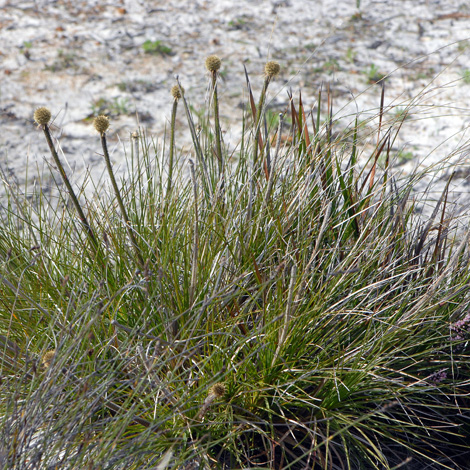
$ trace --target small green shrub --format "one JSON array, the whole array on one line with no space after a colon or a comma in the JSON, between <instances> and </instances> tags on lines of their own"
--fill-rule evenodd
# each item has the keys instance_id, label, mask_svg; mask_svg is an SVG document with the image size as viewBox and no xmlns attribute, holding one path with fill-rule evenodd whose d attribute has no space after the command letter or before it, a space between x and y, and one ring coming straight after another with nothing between
<instances>
[{"instance_id":1,"label":"small green shrub","mask_svg":"<svg viewBox=\"0 0 470 470\"><path fill-rule=\"evenodd\" d=\"M382 81L385 77L386 75L380 72L378 68L375 64L371 64L368 70L364 71L363 74L366 75L368 83L376 83Z\"/></svg>"},{"instance_id":2,"label":"small green shrub","mask_svg":"<svg viewBox=\"0 0 470 470\"><path fill-rule=\"evenodd\" d=\"M162 55L168 55L172 54L172 49L168 46L162 43L162 41L158 40L153 41L149 40L146 40L142 45L142 49L143 49L145 53L149 54Z\"/></svg>"},{"instance_id":3,"label":"small green shrub","mask_svg":"<svg viewBox=\"0 0 470 470\"><path fill-rule=\"evenodd\" d=\"M356 59L357 53L354 49L350 47L347 51L346 54L346 58L345 56L346 61L350 63L354 63L355 59Z\"/></svg>"},{"instance_id":4,"label":"small green shrub","mask_svg":"<svg viewBox=\"0 0 470 470\"><path fill-rule=\"evenodd\" d=\"M397 159L399 163L405 163L409 161L413 160L414 156L413 152L409 151L399 151L398 156L397 154Z\"/></svg>"},{"instance_id":5,"label":"small green shrub","mask_svg":"<svg viewBox=\"0 0 470 470\"><path fill-rule=\"evenodd\" d=\"M470 69L466 69L462 71L462 79L464 84L470 84Z\"/></svg>"},{"instance_id":6,"label":"small green shrub","mask_svg":"<svg viewBox=\"0 0 470 470\"><path fill-rule=\"evenodd\" d=\"M72 52L66 52L60 48L57 52L57 56L53 63L45 65L45 70L53 72L57 72L65 70L78 70L78 58L76 54Z\"/></svg>"},{"instance_id":7,"label":"small green shrub","mask_svg":"<svg viewBox=\"0 0 470 470\"><path fill-rule=\"evenodd\" d=\"M321 67L316 67L313 72L322 73L326 73L329 75L333 74L333 73L338 71L342 69L341 68L337 60L335 59L330 59L324 63Z\"/></svg>"},{"instance_id":8,"label":"small green shrub","mask_svg":"<svg viewBox=\"0 0 470 470\"><path fill-rule=\"evenodd\" d=\"M112 99L102 98L95 100L91 103L90 113L88 118L92 118L104 114L112 116L125 115L131 113L129 101L126 97L116 97Z\"/></svg>"},{"instance_id":9,"label":"small green shrub","mask_svg":"<svg viewBox=\"0 0 470 470\"><path fill-rule=\"evenodd\" d=\"M458 51L460 52L464 52L470 48L470 41L468 40L463 40L458 42Z\"/></svg>"}]
</instances>

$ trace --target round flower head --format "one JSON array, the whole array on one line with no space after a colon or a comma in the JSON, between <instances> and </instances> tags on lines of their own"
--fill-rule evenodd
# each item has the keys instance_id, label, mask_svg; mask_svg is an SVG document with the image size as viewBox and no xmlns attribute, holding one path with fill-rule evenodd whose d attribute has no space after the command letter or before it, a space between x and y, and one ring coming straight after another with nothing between
<instances>
[{"instance_id":1,"label":"round flower head","mask_svg":"<svg viewBox=\"0 0 470 470\"><path fill-rule=\"evenodd\" d=\"M109 120L105 115L101 115L97 117L94 120L93 124L97 132L101 134L105 133L109 127Z\"/></svg>"},{"instance_id":2,"label":"round flower head","mask_svg":"<svg viewBox=\"0 0 470 470\"><path fill-rule=\"evenodd\" d=\"M37 124L41 125L45 125L48 124L51 118L51 113L49 109L45 107L40 107L35 110L34 115L34 120Z\"/></svg>"},{"instance_id":3,"label":"round flower head","mask_svg":"<svg viewBox=\"0 0 470 470\"><path fill-rule=\"evenodd\" d=\"M278 62L272 61L270 61L266 63L265 68L265 75L270 78L272 78L278 75L280 71L280 66Z\"/></svg>"},{"instance_id":4,"label":"round flower head","mask_svg":"<svg viewBox=\"0 0 470 470\"><path fill-rule=\"evenodd\" d=\"M180 88L178 85L174 85L171 89L171 93L173 97L175 100L179 100L182 96Z\"/></svg>"},{"instance_id":5,"label":"round flower head","mask_svg":"<svg viewBox=\"0 0 470 470\"><path fill-rule=\"evenodd\" d=\"M205 65L208 71L212 72L212 73L216 72L220 69L221 65L221 60L218 56L214 55L213 55L206 57Z\"/></svg>"},{"instance_id":6,"label":"round flower head","mask_svg":"<svg viewBox=\"0 0 470 470\"><path fill-rule=\"evenodd\" d=\"M211 387L209 391L209 395L212 395L219 398L224 396L226 392L226 388L224 384L222 383L216 383Z\"/></svg>"},{"instance_id":7,"label":"round flower head","mask_svg":"<svg viewBox=\"0 0 470 470\"><path fill-rule=\"evenodd\" d=\"M50 350L45 353L42 358L42 363L43 365L46 369L49 368L54 358L56 351L54 350Z\"/></svg>"}]
</instances>

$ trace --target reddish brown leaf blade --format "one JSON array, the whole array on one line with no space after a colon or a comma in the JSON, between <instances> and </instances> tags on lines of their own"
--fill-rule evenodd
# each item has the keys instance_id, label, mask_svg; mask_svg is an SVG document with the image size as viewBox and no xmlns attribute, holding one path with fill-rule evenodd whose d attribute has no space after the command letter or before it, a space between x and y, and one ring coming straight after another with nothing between
<instances>
[{"instance_id":1,"label":"reddish brown leaf blade","mask_svg":"<svg viewBox=\"0 0 470 470\"><path fill-rule=\"evenodd\" d=\"M302 100L301 93L300 91L299 96L299 110L302 114L302 118L303 128L304 137L307 149L311 155L312 151L310 147L311 143L309 136L309 134L306 117Z\"/></svg>"},{"instance_id":2,"label":"reddish brown leaf blade","mask_svg":"<svg viewBox=\"0 0 470 470\"><path fill-rule=\"evenodd\" d=\"M257 279L260 284L264 284L263 283L262 275L261 274L255 258L254 255L252 255L253 261L254 266Z\"/></svg>"},{"instance_id":3,"label":"reddish brown leaf blade","mask_svg":"<svg viewBox=\"0 0 470 470\"><path fill-rule=\"evenodd\" d=\"M255 101L254 100L251 88L251 84L249 78L245 65L244 64L244 69L247 83L247 87L249 95L251 109L254 122L256 122L256 114L257 114Z\"/></svg>"}]
</instances>

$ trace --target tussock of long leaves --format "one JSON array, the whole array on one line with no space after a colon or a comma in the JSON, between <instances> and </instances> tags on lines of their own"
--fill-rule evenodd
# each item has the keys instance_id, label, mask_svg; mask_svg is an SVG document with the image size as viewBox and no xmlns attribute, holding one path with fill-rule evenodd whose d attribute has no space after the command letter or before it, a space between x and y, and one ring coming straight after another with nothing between
<instances>
[{"instance_id":1,"label":"tussock of long leaves","mask_svg":"<svg viewBox=\"0 0 470 470\"><path fill-rule=\"evenodd\" d=\"M193 172L184 154L180 157L168 195L166 154L142 134L128 159L129 175L120 187L145 266L139 266L112 192L101 187L98 197L81 198L101 250L93 250L63 189L57 202L35 186L27 196L11 187L2 211L0 313L1 395L0 464L9 469L285 468L360 469L421 468L464 468L468 458L469 417L469 259L465 233L456 237L443 192L429 221L415 218L412 211L417 203L411 189L419 174L400 179L393 175L391 145L396 128L381 117L377 145L367 163L358 165L362 143L356 125L333 138L330 115L323 126L319 115L312 122L301 104L290 101L283 126L249 125L260 115L251 96L251 109L241 146L225 154L222 176L209 117L194 134ZM212 392L217 382L225 386L223 397ZM187 106L189 125L195 126Z\"/></svg>"}]
</instances>

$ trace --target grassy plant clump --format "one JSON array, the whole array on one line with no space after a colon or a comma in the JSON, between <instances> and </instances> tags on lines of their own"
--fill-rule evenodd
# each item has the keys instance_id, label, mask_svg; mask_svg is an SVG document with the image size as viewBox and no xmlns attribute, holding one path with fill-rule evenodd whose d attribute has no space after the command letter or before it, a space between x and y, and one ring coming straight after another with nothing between
<instances>
[{"instance_id":1,"label":"grassy plant clump","mask_svg":"<svg viewBox=\"0 0 470 470\"><path fill-rule=\"evenodd\" d=\"M340 132L333 133L334 116L329 95L327 112L323 117L320 92L315 117L292 95L271 130L266 125L266 102L270 99L268 83L279 71L279 64L271 62L257 103L247 73L248 103L242 140L234 149L222 141L217 102L212 102L208 125L197 130L180 81L173 89L170 152L141 133L132 139L128 176L117 184L106 146L107 117L95 120L100 139L89 129L98 151L102 148L112 186L74 188L57 156L48 125L52 113L44 108L35 115L46 136L56 167L49 166L55 179L57 170L67 185L58 186L56 199L36 184L20 189L3 177L7 194L0 208L2 229L0 233L0 463L7 469L142 469L189 468L326 469L467 468L470 430L470 315L469 232L457 231L448 206L448 184L428 218L417 218L415 206L432 202L411 193L415 183L433 169L403 177L393 171L392 144L404 120L389 119L381 106L371 152L359 127L360 117ZM185 112L193 143L190 157L177 151L175 129L178 106ZM217 70L211 70L211 99L216 98Z\"/></svg>"}]
</instances>

